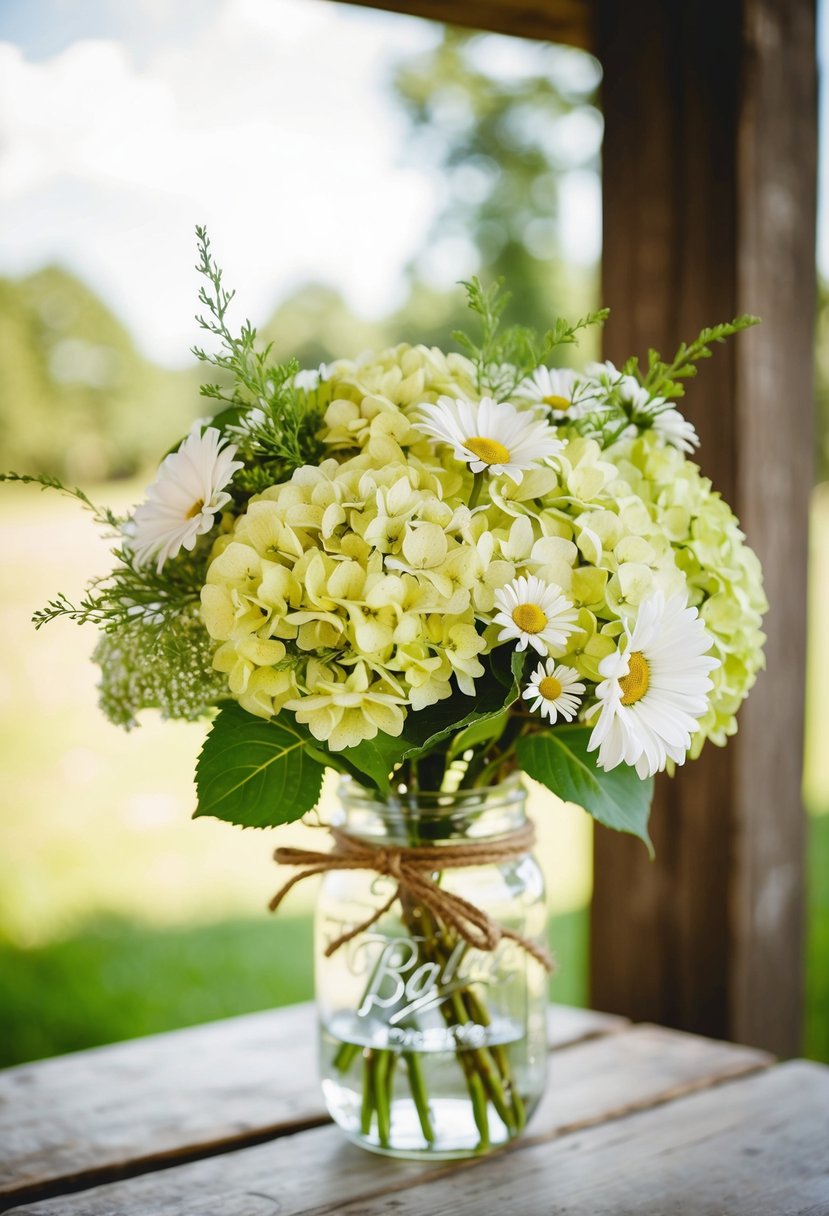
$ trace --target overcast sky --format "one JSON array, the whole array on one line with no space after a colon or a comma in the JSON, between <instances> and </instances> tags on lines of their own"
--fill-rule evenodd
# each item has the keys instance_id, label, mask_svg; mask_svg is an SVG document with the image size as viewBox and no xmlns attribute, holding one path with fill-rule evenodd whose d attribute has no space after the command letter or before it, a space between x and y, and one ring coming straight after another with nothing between
<instances>
[{"instance_id":1,"label":"overcast sky","mask_svg":"<svg viewBox=\"0 0 829 1216\"><path fill-rule=\"evenodd\" d=\"M432 44L436 29L425 22L316 0L3 0L0 4L0 274L22 274L53 260L66 265L90 283L124 319L147 354L172 365L183 363L194 337L193 225L205 221L244 312L259 322L292 287L308 279L335 283L358 312L379 316L401 300L401 269L422 240L439 201L440 183L405 160L407 121L389 97L388 80L393 63ZM596 184L584 173L572 177L565 192L563 218L567 246L579 260L588 261L599 252L600 222ZM822 226L821 265L829 270L829 230ZM451 280L469 270L451 266ZM516 54L517 40L500 40Z\"/></svg>"}]
</instances>

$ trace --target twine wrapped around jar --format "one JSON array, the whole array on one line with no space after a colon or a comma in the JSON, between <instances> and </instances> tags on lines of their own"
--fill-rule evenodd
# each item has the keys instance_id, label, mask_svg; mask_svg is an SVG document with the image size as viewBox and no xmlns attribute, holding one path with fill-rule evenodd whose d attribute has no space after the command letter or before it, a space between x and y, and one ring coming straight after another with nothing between
<instances>
[{"instance_id":1,"label":"twine wrapped around jar","mask_svg":"<svg viewBox=\"0 0 829 1216\"><path fill-rule=\"evenodd\" d=\"M502 939L511 939L552 973L555 965L549 952L526 937L502 926L471 902L441 887L433 875L445 870L495 864L523 856L531 850L535 841L535 828L528 822L500 839L435 846L376 846L334 827L329 830L335 842L333 851L327 853L281 846L273 855L278 864L304 868L283 885L270 902L269 909L275 911L292 888L304 879L335 870L367 870L393 878L398 884L389 899L361 923L334 939L325 950L326 957L376 923L403 893L428 909L472 947L484 951L493 951Z\"/></svg>"}]
</instances>

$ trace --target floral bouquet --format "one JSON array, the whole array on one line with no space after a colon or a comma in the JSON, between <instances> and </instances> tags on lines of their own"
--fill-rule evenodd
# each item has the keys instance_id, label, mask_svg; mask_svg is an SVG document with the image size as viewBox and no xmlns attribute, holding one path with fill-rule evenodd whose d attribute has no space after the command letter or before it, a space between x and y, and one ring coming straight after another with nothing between
<instances>
[{"instance_id":1,"label":"floral bouquet","mask_svg":"<svg viewBox=\"0 0 829 1216\"><path fill-rule=\"evenodd\" d=\"M272 361L248 322L236 337L226 319L233 292L226 291L204 230L197 229L203 329L218 341L218 351L194 350L217 374L201 391L215 409L163 461L144 502L124 519L94 506L80 490L70 490L115 538L115 569L74 604L63 594L35 615L37 626L61 615L100 626L101 708L128 729L146 707L173 718L213 718L197 768L198 813L252 828L296 820L316 805L326 767L346 775L353 788L403 802L422 793L458 796L496 786L520 769L609 827L637 834L645 843L653 775L698 755L706 740L721 746L736 729L735 715L762 665L764 599L760 568L731 511L690 458L699 440L674 403L712 346L756 321L749 316L705 330L666 363L652 350L647 363L591 364L582 372L549 367L554 354L607 315L599 312L539 336L521 327L501 328L504 297L474 281L465 285L481 337L454 334L458 353L407 345L310 370ZM514 1132L523 1118L508 1062L495 1050L464 1065L483 1144L487 1101ZM419 956L432 961L459 941L481 948L462 916L403 892L402 919L432 917L434 934ZM388 1128L388 1105L376 1083L389 1051L365 1061L363 1125ZM427 1143L430 1102L414 1065L409 1080ZM470 987L460 993L469 1019L486 1025L486 1011ZM351 1067L359 1046L339 1052L342 1067ZM55 479L6 474L65 490Z\"/></svg>"}]
</instances>

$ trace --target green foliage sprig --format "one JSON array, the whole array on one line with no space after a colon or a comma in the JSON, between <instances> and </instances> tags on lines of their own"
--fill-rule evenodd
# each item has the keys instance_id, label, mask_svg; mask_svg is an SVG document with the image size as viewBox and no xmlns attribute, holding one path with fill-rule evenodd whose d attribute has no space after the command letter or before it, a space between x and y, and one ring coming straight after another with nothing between
<instances>
[{"instance_id":1,"label":"green foliage sprig","mask_svg":"<svg viewBox=\"0 0 829 1216\"><path fill-rule=\"evenodd\" d=\"M0 473L0 482L15 482L23 484L39 484L43 490L52 489L77 500L86 510L90 511L96 523L103 527L112 529L115 533L120 534L120 529L125 519L116 515L111 509L98 506L91 501L84 491L77 487L68 487L59 478L46 474L22 474L12 471Z\"/></svg>"},{"instance_id":2,"label":"green foliage sprig","mask_svg":"<svg viewBox=\"0 0 829 1216\"><path fill-rule=\"evenodd\" d=\"M572 323L557 317L553 327L541 335L526 326L514 325L501 331L502 315L511 297L504 291L501 279L484 288L477 276L461 283L466 291L468 308L479 317L482 332L479 344L463 331L454 331L452 336L475 364L478 390L510 397L520 383L541 364L546 362L558 347L576 343L580 332L589 327L603 324L609 314L609 309L599 309Z\"/></svg>"},{"instance_id":3,"label":"green foliage sprig","mask_svg":"<svg viewBox=\"0 0 829 1216\"><path fill-rule=\"evenodd\" d=\"M270 359L272 344L257 350L257 331L246 318L237 338L227 324L227 313L236 293L223 285L223 273L213 257L207 230L199 225L196 229L198 257L196 268L205 280L197 295L207 312L196 317L199 327L219 339L220 349L212 354L195 345L191 351L199 361L213 366L230 378L231 384L208 383L201 386L201 395L220 402L224 408L213 421L222 429L230 430L243 458L256 461L258 474L268 485L281 480L294 469L319 459L321 448L315 437L321 420L303 393L296 391L293 380L300 367L295 358L280 364ZM242 477L236 483L251 493L263 487L258 484L246 486Z\"/></svg>"},{"instance_id":4,"label":"green foliage sprig","mask_svg":"<svg viewBox=\"0 0 829 1216\"><path fill-rule=\"evenodd\" d=\"M37 628L61 616L81 624L92 624L106 633L113 633L141 622L142 626L160 635L166 630L174 630L178 620L198 602L204 581L208 550L198 545L193 553L183 552L177 560L166 564L162 574L152 565L137 565L134 554L127 546L123 545L112 551L117 563L110 575L91 581L79 602L75 604L63 593L35 612L32 619Z\"/></svg>"},{"instance_id":5,"label":"green foliage sprig","mask_svg":"<svg viewBox=\"0 0 829 1216\"><path fill-rule=\"evenodd\" d=\"M731 321L704 328L691 343L681 342L671 363L664 362L657 350L649 349L647 373L642 372L638 358L629 359L624 366L623 371L636 377L653 396L674 399L684 396L685 390L682 381L697 376L697 363L712 356L711 347L715 344L722 344L726 339L760 323L760 318L750 314L742 314Z\"/></svg>"}]
</instances>

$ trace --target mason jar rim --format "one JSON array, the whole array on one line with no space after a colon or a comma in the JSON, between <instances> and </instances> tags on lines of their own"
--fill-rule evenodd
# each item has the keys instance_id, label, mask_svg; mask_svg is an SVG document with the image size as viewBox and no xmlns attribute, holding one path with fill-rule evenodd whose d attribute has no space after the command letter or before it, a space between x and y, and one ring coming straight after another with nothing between
<instances>
[{"instance_id":1,"label":"mason jar rim","mask_svg":"<svg viewBox=\"0 0 829 1216\"><path fill-rule=\"evenodd\" d=\"M525 800L527 792L521 771L515 771L502 781L493 785L460 789L455 791L410 791L402 786L392 786L388 793L364 787L349 775L340 775L338 792L345 809L363 810L377 812L403 810L431 817L488 810L500 806L517 805Z\"/></svg>"}]
</instances>

